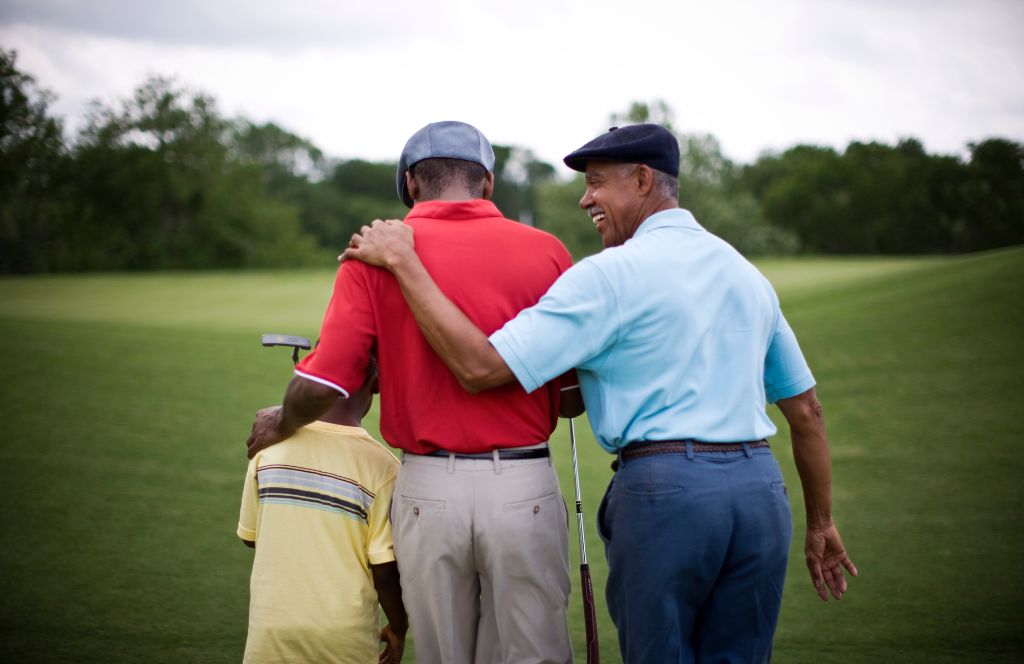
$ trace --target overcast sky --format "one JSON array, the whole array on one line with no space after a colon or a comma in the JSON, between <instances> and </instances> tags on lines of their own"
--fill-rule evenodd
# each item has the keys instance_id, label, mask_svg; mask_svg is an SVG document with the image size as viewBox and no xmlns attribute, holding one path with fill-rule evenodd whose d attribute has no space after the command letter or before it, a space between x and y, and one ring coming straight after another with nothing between
<instances>
[{"instance_id":1,"label":"overcast sky","mask_svg":"<svg viewBox=\"0 0 1024 664\"><path fill-rule=\"evenodd\" d=\"M920 138L930 152L961 153L968 142L996 135L1024 142L1024 0L726 0L655 2L640 0L519 0L510 3L479 0L292 0L288 2L261 0L0 0L0 46L18 50L18 66L59 97L52 109L75 128L90 100L123 98L150 74L171 75L183 85L213 95L223 113L274 122L311 140L332 157L395 160L409 134L428 122L456 118L478 126L493 142L525 146L552 163L607 128L609 116L636 101L664 100L673 108L678 131L714 134L729 158L748 163L764 150L780 150L801 142L844 148L851 139L893 142L906 135Z\"/></svg>"}]
</instances>

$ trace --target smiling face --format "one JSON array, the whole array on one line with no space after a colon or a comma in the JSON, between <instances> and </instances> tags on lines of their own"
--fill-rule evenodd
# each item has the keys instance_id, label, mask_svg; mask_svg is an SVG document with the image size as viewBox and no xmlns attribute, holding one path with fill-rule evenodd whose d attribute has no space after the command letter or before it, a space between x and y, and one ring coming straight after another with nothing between
<instances>
[{"instance_id":1,"label":"smiling face","mask_svg":"<svg viewBox=\"0 0 1024 664\"><path fill-rule=\"evenodd\" d=\"M587 211L601 237L605 248L621 245L632 236L646 216L643 212L642 179L638 177L638 169L645 168L640 165L600 160L588 160L585 173L586 191L579 204L581 208Z\"/></svg>"}]
</instances>

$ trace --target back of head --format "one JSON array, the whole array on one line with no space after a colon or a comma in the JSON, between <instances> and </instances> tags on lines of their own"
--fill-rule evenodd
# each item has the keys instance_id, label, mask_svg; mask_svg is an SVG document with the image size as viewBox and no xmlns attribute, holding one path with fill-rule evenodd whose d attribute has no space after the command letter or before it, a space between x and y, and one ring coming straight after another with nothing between
<instances>
[{"instance_id":1,"label":"back of head","mask_svg":"<svg viewBox=\"0 0 1024 664\"><path fill-rule=\"evenodd\" d=\"M407 207L412 207L414 202L408 190L405 172L411 171L427 189L422 193L429 198L431 193L435 196L447 186L466 184L472 191L479 187L482 194L481 180L493 171L495 159L493 149L487 138L473 126L459 121L444 121L429 124L419 130L407 141L400 158L396 174L396 186L399 197Z\"/></svg>"},{"instance_id":2,"label":"back of head","mask_svg":"<svg viewBox=\"0 0 1024 664\"><path fill-rule=\"evenodd\" d=\"M464 187L473 198L482 198L488 172L482 164L461 159L447 158L429 158L418 162L411 167L410 171L419 185L419 200L432 200L440 198L445 190L454 187Z\"/></svg>"},{"instance_id":3,"label":"back of head","mask_svg":"<svg viewBox=\"0 0 1024 664\"><path fill-rule=\"evenodd\" d=\"M348 398L338 398L329 410L318 418L324 422L347 426L361 426L361 421L371 408L374 394L379 393L379 372L376 358L371 354L367 367L365 380L358 390L353 391Z\"/></svg>"}]
</instances>

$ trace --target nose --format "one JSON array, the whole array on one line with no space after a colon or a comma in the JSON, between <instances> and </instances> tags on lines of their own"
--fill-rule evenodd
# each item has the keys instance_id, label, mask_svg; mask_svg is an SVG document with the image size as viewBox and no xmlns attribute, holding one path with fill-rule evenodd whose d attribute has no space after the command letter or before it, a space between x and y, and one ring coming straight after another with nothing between
<instances>
[{"instance_id":1,"label":"nose","mask_svg":"<svg viewBox=\"0 0 1024 664\"><path fill-rule=\"evenodd\" d=\"M590 207L593 203L593 198L591 194L591 191L588 187L579 202L579 207L585 210Z\"/></svg>"}]
</instances>

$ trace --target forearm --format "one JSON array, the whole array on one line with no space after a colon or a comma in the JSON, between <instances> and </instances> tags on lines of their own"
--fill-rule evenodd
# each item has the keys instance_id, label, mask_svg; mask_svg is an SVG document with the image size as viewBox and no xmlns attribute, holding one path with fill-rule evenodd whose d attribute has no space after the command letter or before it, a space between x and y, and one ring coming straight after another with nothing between
<instances>
[{"instance_id":1,"label":"forearm","mask_svg":"<svg viewBox=\"0 0 1024 664\"><path fill-rule=\"evenodd\" d=\"M802 395L778 402L789 424L794 459L803 490L808 529L826 527L832 523L831 489L832 469L822 409L812 389Z\"/></svg>"},{"instance_id":2,"label":"forearm","mask_svg":"<svg viewBox=\"0 0 1024 664\"><path fill-rule=\"evenodd\" d=\"M283 400L278 427L279 431L287 437L293 434L299 428L316 420L328 411L340 394L331 388L295 375L288 386Z\"/></svg>"},{"instance_id":3,"label":"forearm","mask_svg":"<svg viewBox=\"0 0 1024 664\"><path fill-rule=\"evenodd\" d=\"M378 595L378 600L392 629L399 634L405 634L408 628L408 620L402 597L399 573L396 562L391 562L377 565L371 565L374 586Z\"/></svg>"},{"instance_id":4,"label":"forearm","mask_svg":"<svg viewBox=\"0 0 1024 664\"><path fill-rule=\"evenodd\" d=\"M803 489L807 527L816 528L826 526L832 522L831 493L831 465L826 436L814 433L798 432L794 430L791 434L794 458Z\"/></svg>"},{"instance_id":5,"label":"forearm","mask_svg":"<svg viewBox=\"0 0 1024 664\"><path fill-rule=\"evenodd\" d=\"M430 345L467 391L476 392L506 384L515 379L505 362L489 342L487 337L438 287L413 251L389 260L388 268L395 276L406 300L422 332Z\"/></svg>"}]
</instances>

